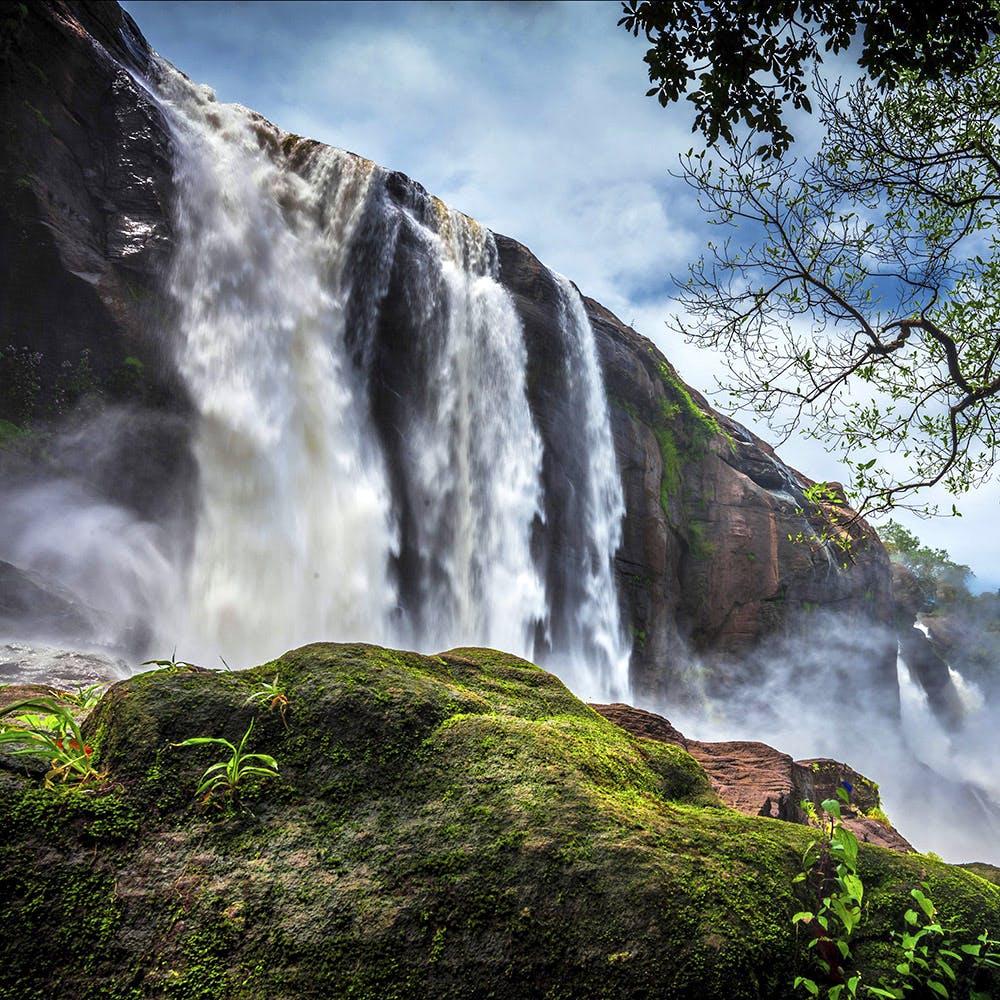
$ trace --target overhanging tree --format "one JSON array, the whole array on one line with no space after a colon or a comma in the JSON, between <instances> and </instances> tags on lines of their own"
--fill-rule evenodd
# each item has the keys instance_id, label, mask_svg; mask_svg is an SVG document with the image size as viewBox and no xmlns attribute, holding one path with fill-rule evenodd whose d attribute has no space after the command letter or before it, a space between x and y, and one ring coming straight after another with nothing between
<instances>
[{"instance_id":1,"label":"overhanging tree","mask_svg":"<svg viewBox=\"0 0 1000 1000\"><path fill-rule=\"evenodd\" d=\"M681 299L684 316L672 324L685 336L723 350L731 370L730 392L782 433L799 426L837 451L854 471L857 506L868 512L915 504L917 491L940 482L959 494L989 477L997 460L1000 381L1000 127L1000 45L991 41L966 73L929 82L915 70L901 71L895 87L887 92L864 78L848 90L816 84L825 136L817 154L804 160L760 158L753 135L711 154L687 154L683 171L713 223L732 230L692 268ZM883 461L890 452L903 464Z\"/></svg>"},{"instance_id":2,"label":"overhanging tree","mask_svg":"<svg viewBox=\"0 0 1000 1000\"><path fill-rule=\"evenodd\" d=\"M652 88L647 92L665 106L685 95L695 108L694 129L700 130L712 145L719 139L734 143L740 123L765 142L757 152L781 155L793 139L783 118L785 104L810 111L807 80L826 52L836 54L855 44L858 64L882 90L892 89L900 73L916 74L918 80L937 79L963 71L1000 26L1000 12L993 0L699 0L624 0L619 25L637 37L641 34L651 46L644 55Z\"/></svg>"}]
</instances>

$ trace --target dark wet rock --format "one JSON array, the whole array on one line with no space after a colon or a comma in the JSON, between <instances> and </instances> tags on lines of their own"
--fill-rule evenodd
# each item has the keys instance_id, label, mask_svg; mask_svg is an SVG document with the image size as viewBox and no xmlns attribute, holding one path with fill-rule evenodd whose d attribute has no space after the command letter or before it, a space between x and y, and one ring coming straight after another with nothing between
<instances>
[{"instance_id":1,"label":"dark wet rock","mask_svg":"<svg viewBox=\"0 0 1000 1000\"><path fill-rule=\"evenodd\" d=\"M0 257L8 263L0 277L0 347L21 346L39 354L43 374L51 381L67 366L78 366L84 351L98 378L109 379L129 356L142 360L167 397L180 392L160 331L170 308L161 283L172 245L169 206L172 196L170 141L161 115L132 74L149 70L149 49L129 17L114 3L53 3L0 5L4 43L0 52L0 116L6 136L0 152Z\"/></svg>"},{"instance_id":2,"label":"dark wet rock","mask_svg":"<svg viewBox=\"0 0 1000 1000\"><path fill-rule=\"evenodd\" d=\"M90 629L91 617L73 594L39 575L0 560L0 636L15 634L25 638L37 636L87 635Z\"/></svg>"},{"instance_id":3,"label":"dark wet rock","mask_svg":"<svg viewBox=\"0 0 1000 1000\"><path fill-rule=\"evenodd\" d=\"M131 673L128 666L122 659L105 653L77 650L18 642L0 642L0 683L15 686L48 686L73 692L82 687L116 682Z\"/></svg>"},{"instance_id":4,"label":"dark wet rock","mask_svg":"<svg viewBox=\"0 0 1000 1000\"><path fill-rule=\"evenodd\" d=\"M897 623L901 629L912 627L919 613L926 605L926 597L916 576L910 569L894 560L891 564L891 574L895 615Z\"/></svg>"}]
</instances>

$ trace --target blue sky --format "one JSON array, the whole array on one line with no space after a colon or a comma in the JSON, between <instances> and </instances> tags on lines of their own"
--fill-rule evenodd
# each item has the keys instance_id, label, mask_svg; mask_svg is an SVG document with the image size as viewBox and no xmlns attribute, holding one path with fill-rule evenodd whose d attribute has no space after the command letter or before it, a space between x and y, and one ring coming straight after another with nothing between
<instances>
[{"instance_id":1,"label":"blue sky","mask_svg":"<svg viewBox=\"0 0 1000 1000\"><path fill-rule=\"evenodd\" d=\"M157 51L194 79L213 86L220 100L252 107L283 128L343 147L408 174L450 204L529 247L543 260L657 343L691 385L706 392L721 364L711 353L686 345L663 327L672 302L671 273L681 274L711 236L689 188L670 174L693 141L686 107L665 110L645 94L644 44L616 26L621 6L614 0L589 2L331 3L164 2L133 0L123 3ZM1000 531L996 531L998 490L990 487L961 502L964 518L922 521L900 516L926 543L947 549L955 560L971 565L981 586L1000 587ZM795 440L780 449L786 461L816 479L844 479L843 471L813 443ZM767 427L753 426L766 439Z\"/></svg>"}]
</instances>

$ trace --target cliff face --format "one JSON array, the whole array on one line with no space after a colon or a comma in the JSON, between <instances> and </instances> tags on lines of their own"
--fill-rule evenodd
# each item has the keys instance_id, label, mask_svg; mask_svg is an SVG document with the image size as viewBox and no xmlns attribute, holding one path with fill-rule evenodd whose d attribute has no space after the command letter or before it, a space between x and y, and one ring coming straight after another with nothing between
<instances>
[{"instance_id":1,"label":"cliff face","mask_svg":"<svg viewBox=\"0 0 1000 1000\"><path fill-rule=\"evenodd\" d=\"M638 691L649 694L676 693L690 648L710 659L741 658L774 633L805 625L817 609L831 609L841 616L844 630L885 626L886 633L870 666L873 682L889 690L895 686L895 639L887 630L893 620L890 562L874 531L833 495L813 502L802 492L814 482L784 465L768 445L735 422L715 412L698 392L684 385L654 344L628 327L595 300L584 299L602 361L626 503L623 544L616 561L620 597L634 638L633 679ZM505 237L497 237L503 280L511 290L521 314L533 364L543 371L554 364L546 352L551 314L546 271L525 247ZM539 392L535 407L545 409Z\"/></svg>"},{"instance_id":2,"label":"cliff face","mask_svg":"<svg viewBox=\"0 0 1000 1000\"><path fill-rule=\"evenodd\" d=\"M109 377L128 355L141 355L154 362L156 378L170 382L169 349L157 335L170 311L159 278L168 263L171 246L170 212L172 172L165 124L133 75L149 72L149 49L132 20L115 4L5 4L0 5L2 31L0 112L6 134L0 169L0 253L7 264L0 285L0 344L22 345L41 354L41 376L47 383L55 379L64 365L77 366L85 349L99 377Z\"/></svg>"},{"instance_id":3,"label":"cliff face","mask_svg":"<svg viewBox=\"0 0 1000 1000\"><path fill-rule=\"evenodd\" d=\"M159 112L135 78L150 71L149 49L132 20L113 4L0 4L2 28L0 115L7 133L0 159L0 255L13 264L0 275L0 352L6 378L0 418L16 430L31 421L58 420L78 404L130 407L132 438L120 436L102 468L74 469L71 454L59 459L95 491L148 517L192 521L197 476L189 449L192 425L169 337L174 307L162 284L171 256L173 191L170 138ZM623 621L633 637L632 681L639 694L663 694L678 686L690 648L709 659L742 656L770 635L793 627L820 607L836 610L848 625L891 623L891 584L886 556L871 530L837 502L812 503L802 491L810 481L783 466L766 444L712 410L701 396L683 385L659 350L595 302L586 299L609 398L615 447L625 495L624 537L615 565ZM569 475L574 414L560 410L558 341L552 336L558 300L552 277L524 246L498 235L500 278L512 295L523 325L528 357L527 386L532 415L544 442L543 483ZM888 638L867 668L879 685L894 687L894 640ZM8 477L28 476L38 454L23 446L3 458ZM389 302L385 313L405 327L407 302ZM410 370L407 358L395 356L396 374ZM393 351L409 343L396 329ZM824 539L846 538L844 549Z\"/></svg>"}]
</instances>

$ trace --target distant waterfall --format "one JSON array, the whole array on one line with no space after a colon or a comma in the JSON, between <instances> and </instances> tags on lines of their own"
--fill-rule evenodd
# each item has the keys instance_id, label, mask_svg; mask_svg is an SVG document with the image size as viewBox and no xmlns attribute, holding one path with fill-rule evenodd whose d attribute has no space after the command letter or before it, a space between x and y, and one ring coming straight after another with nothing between
<instances>
[{"instance_id":1,"label":"distant waterfall","mask_svg":"<svg viewBox=\"0 0 1000 1000\"><path fill-rule=\"evenodd\" d=\"M253 663L304 641L356 639L435 650L463 644L490 645L546 662L587 698L625 697L629 647L622 635L612 565L624 509L594 337L577 291L559 277L560 337L568 365L563 377L576 455L566 488L546 494L541 471L547 447L528 404L526 350L519 316L501 283L493 235L404 178L348 153L285 135L251 112L219 103L164 64L160 90L175 139L177 259L169 281L179 312L178 359L198 415L195 443L201 503L187 580L186 622L161 622L163 640L183 642L186 655ZM562 534L555 538L548 522L555 509Z\"/></svg>"}]
</instances>

